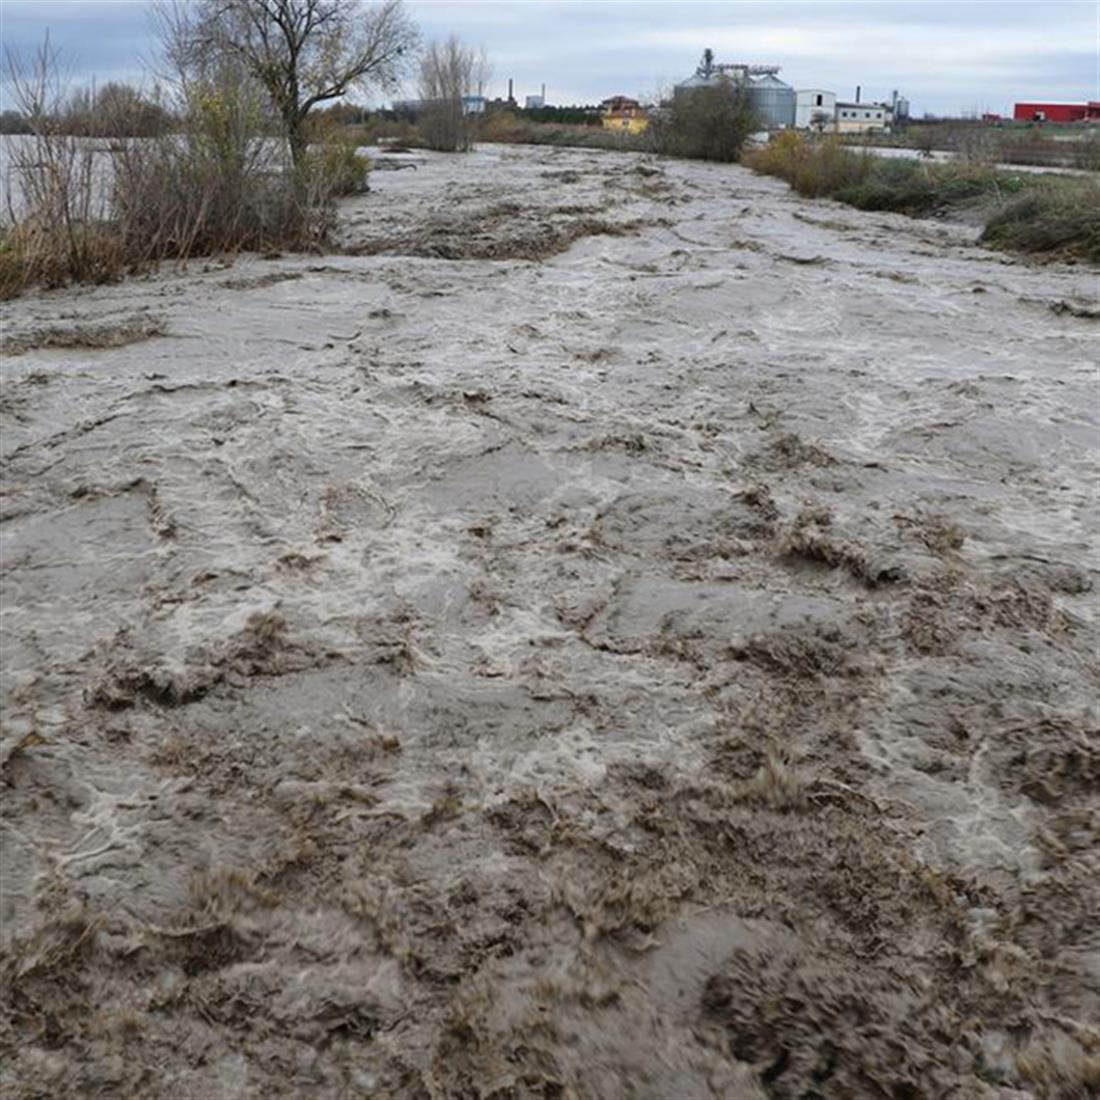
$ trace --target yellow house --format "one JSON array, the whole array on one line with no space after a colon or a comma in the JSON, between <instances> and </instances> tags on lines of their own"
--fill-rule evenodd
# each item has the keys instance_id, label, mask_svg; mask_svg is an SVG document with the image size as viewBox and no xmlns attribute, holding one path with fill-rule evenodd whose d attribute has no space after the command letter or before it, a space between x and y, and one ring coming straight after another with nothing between
<instances>
[{"instance_id":1,"label":"yellow house","mask_svg":"<svg viewBox=\"0 0 1100 1100\"><path fill-rule=\"evenodd\" d=\"M650 123L644 108L636 100L623 96L616 96L605 100L600 104L602 113L602 125L604 129L616 132L631 134L639 134L645 131Z\"/></svg>"}]
</instances>

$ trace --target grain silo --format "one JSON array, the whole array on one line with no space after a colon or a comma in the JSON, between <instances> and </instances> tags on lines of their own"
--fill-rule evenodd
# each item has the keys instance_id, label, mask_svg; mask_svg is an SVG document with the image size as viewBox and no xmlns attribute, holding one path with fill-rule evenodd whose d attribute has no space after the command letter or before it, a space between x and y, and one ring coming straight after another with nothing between
<instances>
[{"instance_id":1,"label":"grain silo","mask_svg":"<svg viewBox=\"0 0 1100 1100\"><path fill-rule=\"evenodd\" d=\"M714 87L723 79L747 89L750 105L756 114L761 129L776 129L794 126L796 110L796 94L794 88L776 77L780 67L772 65L751 65L740 63L718 63L714 61L713 52L708 49L694 75L674 86L674 95L679 97L703 88Z\"/></svg>"},{"instance_id":2,"label":"grain silo","mask_svg":"<svg viewBox=\"0 0 1100 1100\"><path fill-rule=\"evenodd\" d=\"M793 127L795 122L796 104L796 94L794 88L778 78L774 73L767 73L750 81L748 86L750 103L761 128L770 130L782 128Z\"/></svg>"}]
</instances>

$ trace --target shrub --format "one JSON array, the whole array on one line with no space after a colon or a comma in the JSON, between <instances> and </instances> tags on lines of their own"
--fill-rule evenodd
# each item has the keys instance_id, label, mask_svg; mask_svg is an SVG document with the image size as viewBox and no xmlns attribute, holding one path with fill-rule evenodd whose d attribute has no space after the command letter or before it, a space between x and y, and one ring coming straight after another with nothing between
<instances>
[{"instance_id":1,"label":"shrub","mask_svg":"<svg viewBox=\"0 0 1100 1100\"><path fill-rule=\"evenodd\" d=\"M462 99L435 102L418 113L417 126L418 144L429 149L442 152L467 152L473 148L476 130L476 117L464 113Z\"/></svg>"},{"instance_id":2,"label":"shrub","mask_svg":"<svg viewBox=\"0 0 1100 1100\"><path fill-rule=\"evenodd\" d=\"M746 152L742 159L745 164L762 173L782 178L793 184L798 167L809 154L809 143L803 135L795 131L787 130L775 136L765 145Z\"/></svg>"},{"instance_id":3,"label":"shrub","mask_svg":"<svg viewBox=\"0 0 1100 1100\"><path fill-rule=\"evenodd\" d=\"M870 174L873 161L871 154L855 152L846 148L834 137L813 141L794 131L783 131L762 148L750 151L742 158L745 164L757 171L784 179L802 195L812 197L831 195L844 188L851 188L864 184Z\"/></svg>"},{"instance_id":4,"label":"shrub","mask_svg":"<svg viewBox=\"0 0 1100 1100\"><path fill-rule=\"evenodd\" d=\"M358 153L356 144L332 141L308 150L303 167L307 177L307 186L319 195L336 197L357 194L369 189L367 180L371 167L370 158Z\"/></svg>"},{"instance_id":5,"label":"shrub","mask_svg":"<svg viewBox=\"0 0 1100 1100\"><path fill-rule=\"evenodd\" d=\"M1068 258L1079 258L1100 264L1100 185L1090 179L1038 186L1001 209L987 221L981 236L982 241L995 247L1028 253L1052 253Z\"/></svg>"},{"instance_id":6,"label":"shrub","mask_svg":"<svg viewBox=\"0 0 1100 1100\"><path fill-rule=\"evenodd\" d=\"M482 140L487 142L510 143L520 143L529 141L531 134L537 130L548 128L548 124L532 122L526 119L522 120L512 111L493 111L487 115L482 124L481 131Z\"/></svg>"},{"instance_id":7,"label":"shrub","mask_svg":"<svg viewBox=\"0 0 1100 1100\"><path fill-rule=\"evenodd\" d=\"M329 227L320 172L327 165L316 161L295 172L287 162L281 145L265 137L263 102L252 85L233 70L224 70L215 82L192 86L185 107L183 132L165 139L124 143L115 150L110 213L135 264L239 250L315 246Z\"/></svg>"},{"instance_id":8,"label":"shrub","mask_svg":"<svg viewBox=\"0 0 1100 1100\"><path fill-rule=\"evenodd\" d=\"M418 137L415 125L409 120L405 118L396 119L374 118L362 127L351 129L348 134L350 140L354 140L359 145L366 145L386 143L402 146L409 146L417 143Z\"/></svg>"},{"instance_id":9,"label":"shrub","mask_svg":"<svg viewBox=\"0 0 1100 1100\"><path fill-rule=\"evenodd\" d=\"M953 166L933 166L908 160L884 158L872 161L862 182L838 188L833 194L836 199L862 209L894 211L918 216L931 214L941 209L962 204L985 195L995 195L997 185L993 174L988 170Z\"/></svg>"},{"instance_id":10,"label":"shrub","mask_svg":"<svg viewBox=\"0 0 1100 1100\"><path fill-rule=\"evenodd\" d=\"M510 111L490 113L483 122L480 135L482 140L489 142L606 149L621 151L652 151L653 145L648 133L634 135L585 124L561 124L533 122Z\"/></svg>"},{"instance_id":11,"label":"shrub","mask_svg":"<svg viewBox=\"0 0 1100 1100\"><path fill-rule=\"evenodd\" d=\"M875 162L872 154L865 152L854 152L845 148L834 138L830 137L813 144L801 163L794 182L796 188L801 195L812 196L833 194L844 188L860 186L866 181Z\"/></svg>"},{"instance_id":12,"label":"shrub","mask_svg":"<svg viewBox=\"0 0 1100 1100\"><path fill-rule=\"evenodd\" d=\"M747 89L743 84L722 78L714 85L681 92L675 95L670 105L659 112L652 121L650 139L656 152L674 156L730 163L738 159L745 141L757 128L757 122L750 106Z\"/></svg>"},{"instance_id":13,"label":"shrub","mask_svg":"<svg viewBox=\"0 0 1100 1100\"><path fill-rule=\"evenodd\" d=\"M26 119L17 111L11 110L0 111L0 134L27 134L31 132L30 126Z\"/></svg>"},{"instance_id":14,"label":"shrub","mask_svg":"<svg viewBox=\"0 0 1100 1100\"><path fill-rule=\"evenodd\" d=\"M101 222L95 222L73 233L35 218L3 229L0 233L0 299L12 298L31 285L55 288L76 281L96 284L115 280L127 269L124 251L111 227Z\"/></svg>"},{"instance_id":15,"label":"shrub","mask_svg":"<svg viewBox=\"0 0 1100 1100\"><path fill-rule=\"evenodd\" d=\"M1100 172L1100 132L1095 130L1074 144L1072 165L1079 169Z\"/></svg>"}]
</instances>

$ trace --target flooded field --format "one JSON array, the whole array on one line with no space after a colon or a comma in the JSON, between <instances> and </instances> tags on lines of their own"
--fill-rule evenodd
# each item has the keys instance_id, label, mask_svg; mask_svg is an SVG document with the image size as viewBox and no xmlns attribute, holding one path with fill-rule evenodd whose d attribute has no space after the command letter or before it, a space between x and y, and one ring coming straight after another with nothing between
<instances>
[{"instance_id":1,"label":"flooded field","mask_svg":"<svg viewBox=\"0 0 1100 1100\"><path fill-rule=\"evenodd\" d=\"M341 210L342 255L249 257L101 288L54 292L3 304L2 672L2 1096L505 1098L1083 1098L1100 1088L1097 577L1100 548L1097 275L1084 267L1036 266L975 247L975 231L806 201L743 169L598 152L489 146L467 157L412 156Z\"/></svg>"}]
</instances>

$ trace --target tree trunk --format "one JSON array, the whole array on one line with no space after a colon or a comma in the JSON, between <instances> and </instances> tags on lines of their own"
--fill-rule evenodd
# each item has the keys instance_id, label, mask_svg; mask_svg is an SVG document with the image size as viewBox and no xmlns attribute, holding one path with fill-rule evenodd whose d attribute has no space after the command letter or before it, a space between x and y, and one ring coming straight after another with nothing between
<instances>
[{"instance_id":1,"label":"tree trunk","mask_svg":"<svg viewBox=\"0 0 1100 1100\"><path fill-rule=\"evenodd\" d=\"M297 170L302 166L307 148L307 144L303 117L295 109L284 114L284 128L289 147L293 167Z\"/></svg>"}]
</instances>

